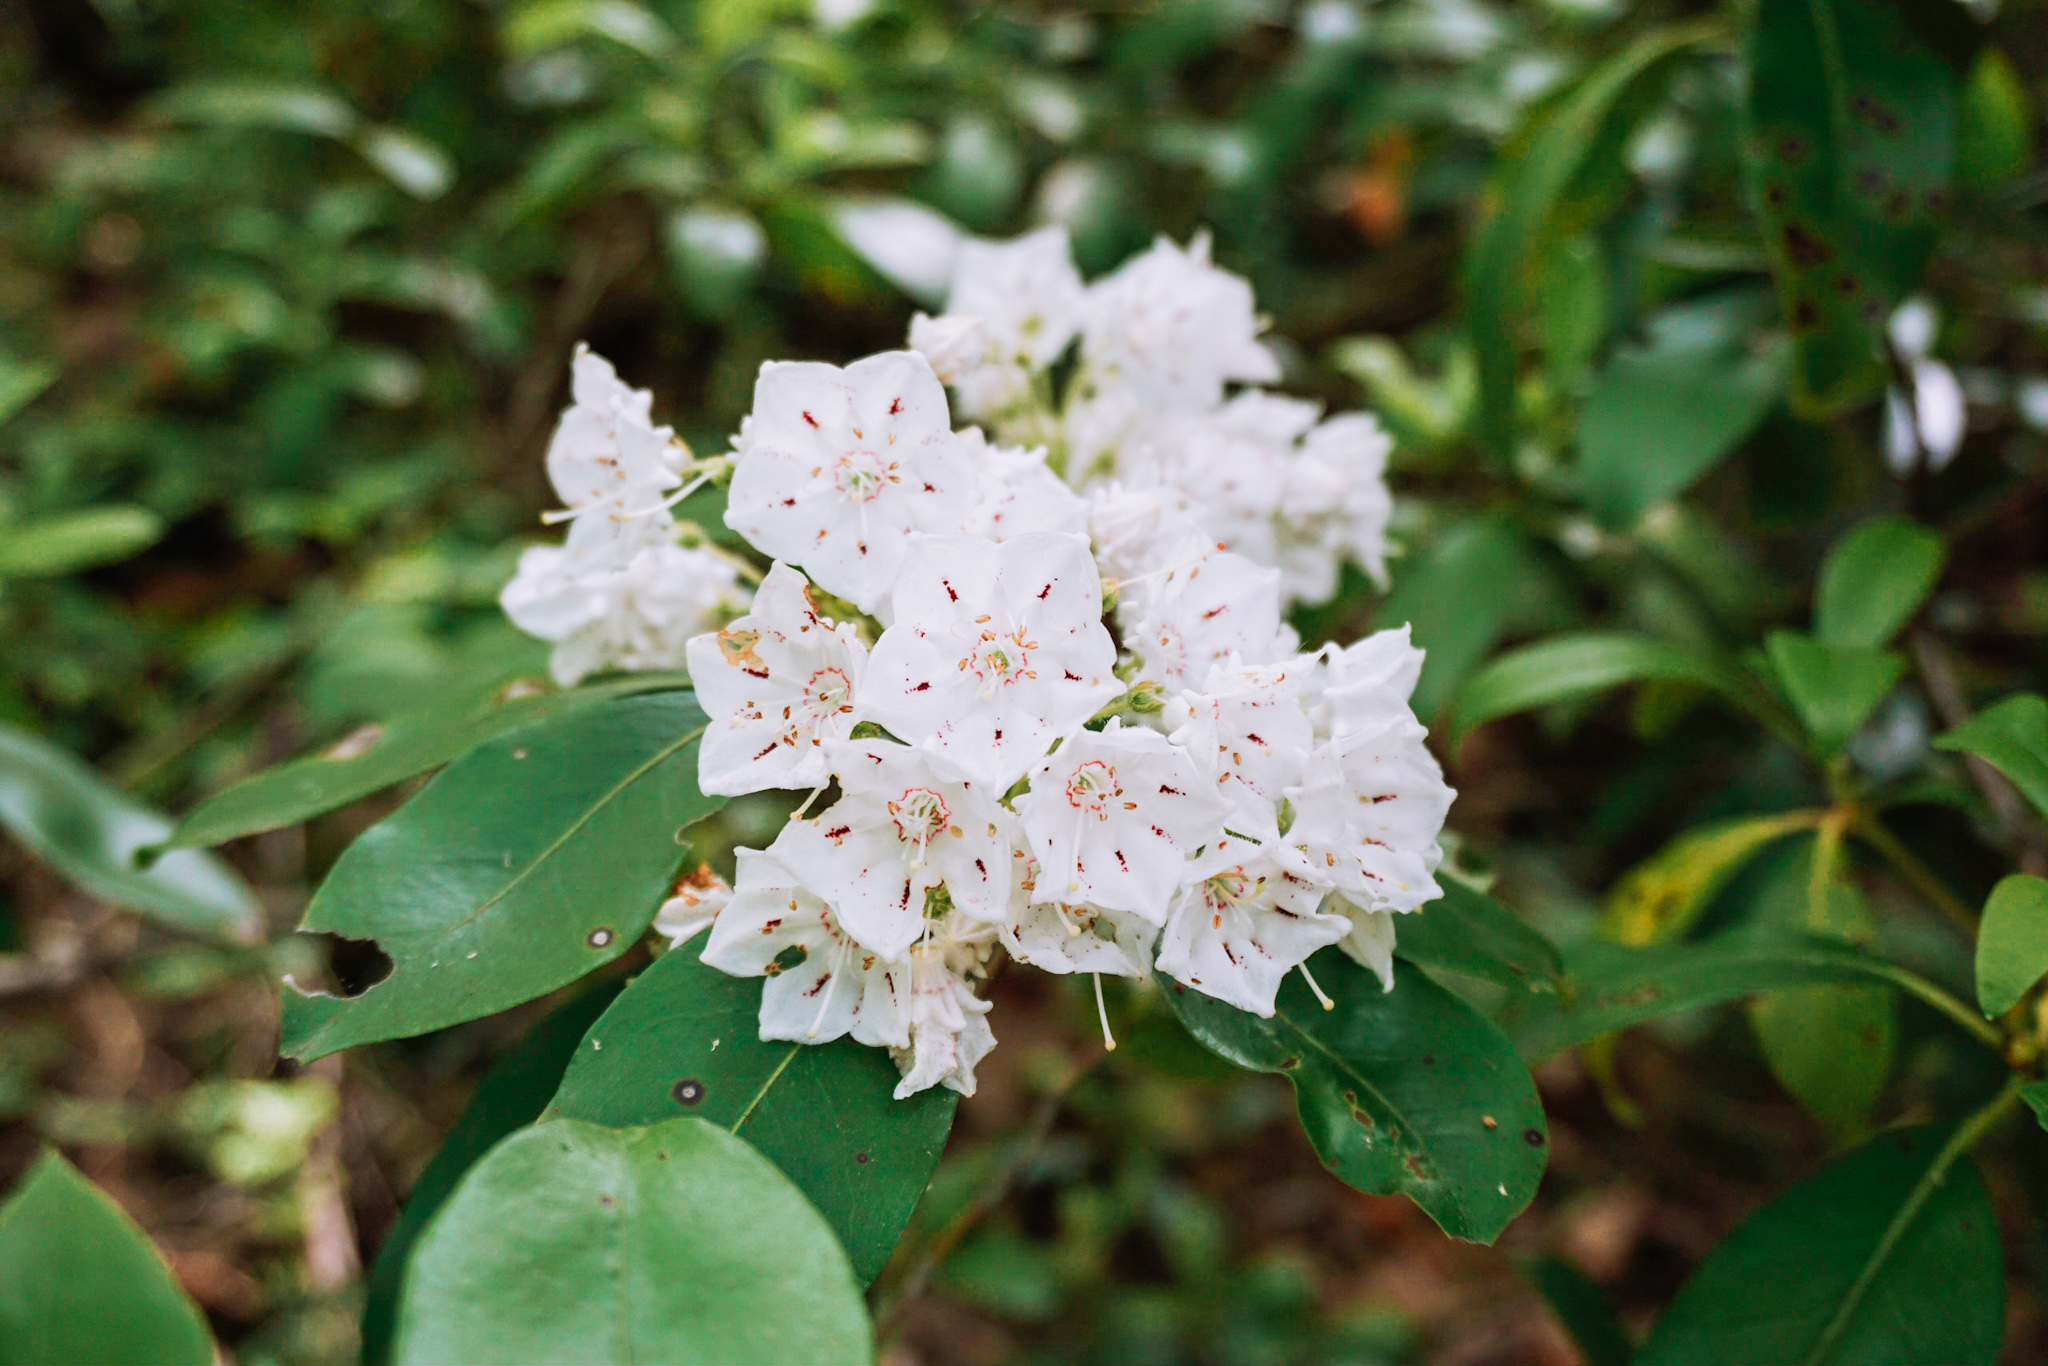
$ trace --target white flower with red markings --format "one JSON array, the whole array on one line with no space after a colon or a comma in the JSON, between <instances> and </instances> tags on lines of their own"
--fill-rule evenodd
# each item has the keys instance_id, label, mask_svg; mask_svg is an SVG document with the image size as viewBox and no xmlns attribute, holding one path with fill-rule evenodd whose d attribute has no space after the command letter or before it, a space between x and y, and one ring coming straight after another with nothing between
<instances>
[{"instance_id":1,"label":"white flower with red markings","mask_svg":"<svg viewBox=\"0 0 2048 1366\"><path fill-rule=\"evenodd\" d=\"M1248 282L1211 264L1209 235L1200 232L1184 250L1162 236L1153 247L1088 288L1081 344L1087 380L1099 389L1124 388L1135 392L1152 410L1201 409L1219 402L1227 381L1267 382L1279 379L1279 365L1257 336L1262 327Z\"/></svg>"},{"instance_id":2,"label":"white flower with red markings","mask_svg":"<svg viewBox=\"0 0 2048 1366\"><path fill-rule=\"evenodd\" d=\"M848 738L857 720L854 699L866 670L867 654L851 624L835 624L820 616L803 574L778 561L764 577L748 613L720 631L697 636L688 642L687 659L697 696L711 722L702 742L699 782L705 793L736 795L767 789L820 787L828 780L824 743Z\"/></svg>"},{"instance_id":3,"label":"white flower with red markings","mask_svg":"<svg viewBox=\"0 0 2048 1366\"><path fill-rule=\"evenodd\" d=\"M1174 901L1160 943L1158 969L1204 993L1261 1016L1273 1015L1275 994L1285 974L1321 948L1341 941L1352 929L1346 917L1319 911L1330 885L1306 856L1279 841L1278 833L1270 828L1225 836L1199 856Z\"/></svg>"},{"instance_id":4,"label":"white flower with red markings","mask_svg":"<svg viewBox=\"0 0 2048 1366\"><path fill-rule=\"evenodd\" d=\"M1166 700L1163 716L1173 742L1184 746L1209 771L1216 790L1232 810L1270 811L1284 798L1286 789L1300 782L1315 738L1304 704L1304 691L1312 675L1312 657L1300 656L1277 664L1246 664L1234 657L1210 669L1203 691L1184 690Z\"/></svg>"},{"instance_id":5,"label":"white flower with red markings","mask_svg":"<svg viewBox=\"0 0 2048 1366\"><path fill-rule=\"evenodd\" d=\"M963 527L966 532L1002 542L1030 532L1057 532L1085 535L1089 528L1089 505L1047 465L1045 448L991 446L979 428L970 428L959 435L980 476L979 495Z\"/></svg>"},{"instance_id":6,"label":"white flower with red markings","mask_svg":"<svg viewBox=\"0 0 2048 1366\"><path fill-rule=\"evenodd\" d=\"M1125 617L1137 617L1126 640L1143 661L1146 675L1174 688L1201 686L1211 668L1235 656L1249 663L1267 663L1294 653L1297 641L1281 620L1278 572L1231 552L1215 552L1188 564L1173 566L1146 582L1135 603L1119 601Z\"/></svg>"},{"instance_id":7,"label":"white flower with red markings","mask_svg":"<svg viewBox=\"0 0 2048 1366\"><path fill-rule=\"evenodd\" d=\"M1039 861L1022 848L1012 851L1019 874L1009 918L999 927L1001 944L1015 959L1057 974L1082 972L1134 977L1148 976L1159 931L1158 926L1133 912L1112 910L1078 901L1032 899L1042 870Z\"/></svg>"},{"instance_id":8,"label":"white flower with red markings","mask_svg":"<svg viewBox=\"0 0 2048 1366\"><path fill-rule=\"evenodd\" d=\"M976 995L966 977L979 963L993 934L984 928L976 938L955 933L942 934L909 950L912 987L910 1038L908 1047L892 1047L892 1055L903 1076L893 1095L900 1100L938 1084L971 1097L977 1087L973 1068L993 1049L996 1039L986 1017L992 1005Z\"/></svg>"},{"instance_id":9,"label":"white flower with red markings","mask_svg":"<svg viewBox=\"0 0 2048 1366\"><path fill-rule=\"evenodd\" d=\"M683 482L677 468L689 457L669 428L652 425L652 394L625 386L609 362L580 343L572 361L572 405L561 414L545 459L549 479L565 507L545 520L572 522L566 545L566 561L578 572L621 568L640 550L665 539L673 519L665 504L665 494Z\"/></svg>"},{"instance_id":10,"label":"white flower with red markings","mask_svg":"<svg viewBox=\"0 0 2048 1366\"><path fill-rule=\"evenodd\" d=\"M535 546L523 551L516 576L500 594L500 604L514 624L529 634L555 643L549 666L556 680L567 687L602 669L644 670L682 667L689 639L730 618L744 602L733 562L704 548L690 549L664 543L645 547L621 568L578 571L563 547Z\"/></svg>"},{"instance_id":11,"label":"white flower with red markings","mask_svg":"<svg viewBox=\"0 0 2048 1366\"><path fill-rule=\"evenodd\" d=\"M824 589L872 613L894 586L911 532L956 532L972 508L976 490L975 470L950 426L944 391L928 363L914 352L888 352L843 368L818 363L766 363L756 384L754 407L735 460L725 522L763 553L800 566Z\"/></svg>"},{"instance_id":12,"label":"white flower with red markings","mask_svg":"<svg viewBox=\"0 0 2048 1366\"><path fill-rule=\"evenodd\" d=\"M1426 733L1404 706L1396 713L1390 707L1383 723L1323 742L1310 756L1304 781L1287 792L1297 814L1287 836L1350 901L1364 909L1409 911L1442 894L1432 875L1443 857L1437 838L1455 794L1444 782L1439 764L1425 746Z\"/></svg>"},{"instance_id":13,"label":"white flower with red markings","mask_svg":"<svg viewBox=\"0 0 2048 1366\"><path fill-rule=\"evenodd\" d=\"M856 703L860 711L954 772L1000 794L1056 742L1078 730L1108 701L1126 690L1113 673L1116 647L1101 619L1101 581L1085 536L1039 531L999 542L968 535L914 537L891 599L893 622L877 642Z\"/></svg>"},{"instance_id":14,"label":"white flower with red markings","mask_svg":"<svg viewBox=\"0 0 2048 1366\"><path fill-rule=\"evenodd\" d=\"M1030 398L1032 373L1043 371L1061 356L1080 325L1086 290L1072 262L1066 231L1057 226L1040 229L1005 243L969 239L961 244L949 289L946 312L936 319L919 313L912 321L911 346L928 357L941 378L955 389L961 413L971 417L996 416Z\"/></svg>"}]
</instances>

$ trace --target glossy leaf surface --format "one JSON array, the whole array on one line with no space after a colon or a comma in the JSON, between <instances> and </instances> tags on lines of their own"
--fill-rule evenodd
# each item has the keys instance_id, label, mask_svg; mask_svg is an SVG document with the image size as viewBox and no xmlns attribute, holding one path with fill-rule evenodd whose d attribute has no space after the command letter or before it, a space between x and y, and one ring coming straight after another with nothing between
<instances>
[{"instance_id":1,"label":"glossy leaf surface","mask_svg":"<svg viewBox=\"0 0 2048 1366\"><path fill-rule=\"evenodd\" d=\"M887 1052L844 1039L820 1046L761 1041L757 1034L761 979L733 977L699 963L700 941L667 953L637 978L593 1027L566 1071L551 1113L613 1126L651 1123L684 1113L738 1133L781 1168L831 1223L864 1283L881 1270L933 1174L952 1122L957 1096L950 1089L934 1087L900 1102L891 1097L899 1075Z\"/></svg>"},{"instance_id":2,"label":"glossy leaf surface","mask_svg":"<svg viewBox=\"0 0 2048 1366\"><path fill-rule=\"evenodd\" d=\"M182 820L167 842L173 846L211 846L251 833L295 824L457 759L482 743L513 728L585 706L641 693L677 689L687 684L684 675L644 672L564 692L501 688L480 696L469 696L359 730L321 753L298 758L253 776L207 799Z\"/></svg>"},{"instance_id":3,"label":"glossy leaf surface","mask_svg":"<svg viewBox=\"0 0 2048 1366\"><path fill-rule=\"evenodd\" d=\"M1643 1366L1698 1362L1991 1363L2002 1337L2005 1293L2003 1258L1995 1219L1982 1178L1967 1156L1950 1168L1901 1230L1887 1237L1942 1145L1942 1130L1918 1128L1888 1132L1798 1184L1753 1215L1709 1254L1653 1329L1637 1360Z\"/></svg>"},{"instance_id":4,"label":"glossy leaf surface","mask_svg":"<svg viewBox=\"0 0 2048 1366\"><path fill-rule=\"evenodd\" d=\"M1508 1040L1484 1016L1418 971L1398 972L1394 989L1383 993L1377 978L1332 948L1314 956L1311 969L1336 1006L1325 1012L1297 973L1280 988L1276 1015L1265 1020L1178 984L1162 983L1168 1002L1198 1041L1239 1066L1286 1076L1295 1089L1300 1120L1320 1158L1342 1180L1363 1192L1407 1194L1453 1237L1490 1243L1532 1198L1546 1162L1548 1133L1533 1083Z\"/></svg>"},{"instance_id":5,"label":"glossy leaf surface","mask_svg":"<svg viewBox=\"0 0 2048 1366\"><path fill-rule=\"evenodd\" d=\"M1933 742L1937 748L1976 755L1994 766L2019 788L2039 811L2048 816L2048 701L2035 694L2018 694L2006 698Z\"/></svg>"},{"instance_id":6,"label":"glossy leaf surface","mask_svg":"<svg viewBox=\"0 0 2048 1366\"><path fill-rule=\"evenodd\" d=\"M1824 645L1865 650L1882 648L1915 615L1940 576L1947 552L1940 534L1903 518L1885 517L1863 522L1838 541L1823 564L1816 591L1814 636Z\"/></svg>"},{"instance_id":7,"label":"glossy leaf surface","mask_svg":"<svg viewBox=\"0 0 2048 1366\"><path fill-rule=\"evenodd\" d=\"M826 1223L771 1163L719 1127L686 1117L647 1127L614 1130L563 1118L521 1130L497 1145L465 1178L418 1244L402 1300L393 1356L400 1363L862 1362L872 1359L870 1331L858 1286Z\"/></svg>"},{"instance_id":8,"label":"glossy leaf surface","mask_svg":"<svg viewBox=\"0 0 2048 1366\"><path fill-rule=\"evenodd\" d=\"M1992 891L1983 911L1976 948L1976 984L1979 1003L1987 1017L1995 1017L2017 1003L2048 971L2048 881L2017 873L2003 879Z\"/></svg>"},{"instance_id":9,"label":"glossy leaf surface","mask_svg":"<svg viewBox=\"0 0 2048 1366\"><path fill-rule=\"evenodd\" d=\"M184 931L248 941L260 939L265 931L261 907L237 874L213 854L184 850L161 858L145 871L136 867L137 852L164 839L172 822L115 789L73 756L23 731L0 724L0 823L21 845L88 893Z\"/></svg>"},{"instance_id":10,"label":"glossy leaf surface","mask_svg":"<svg viewBox=\"0 0 2048 1366\"><path fill-rule=\"evenodd\" d=\"M628 949L650 923L684 856L679 833L723 803L697 791L695 754L705 721L690 692L671 691L613 701L533 723L492 740L436 776L418 795L348 848L314 898L301 928L376 941L394 963L389 977L351 999L287 990L281 1051L306 1060L359 1043L415 1035L507 1008L570 982Z\"/></svg>"},{"instance_id":11,"label":"glossy leaf surface","mask_svg":"<svg viewBox=\"0 0 2048 1366\"><path fill-rule=\"evenodd\" d=\"M1557 949L1546 937L1501 903L1449 877L1441 877L1443 897L1396 919L1397 953L1413 963L1524 989L1548 989L1563 970Z\"/></svg>"},{"instance_id":12,"label":"glossy leaf surface","mask_svg":"<svg viewBox=\"0 0 2048 1366\"><path fill-rule=\"evenodd\" d=\"M79 1363L210 1366L216 1355L206 1324L144 1232L111 1200L53 1151L45 1151L0 1206L0 1361L10 1366L75 1366Z\"/></svg>"}]
</instances>

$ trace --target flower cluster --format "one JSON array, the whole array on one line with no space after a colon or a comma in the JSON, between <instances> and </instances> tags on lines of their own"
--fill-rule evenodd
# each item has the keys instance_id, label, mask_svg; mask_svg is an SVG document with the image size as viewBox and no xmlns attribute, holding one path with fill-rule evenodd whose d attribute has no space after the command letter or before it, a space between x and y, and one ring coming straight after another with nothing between
<instances>
[{"instance_id":1,"label":"flower cluster","mask_svg":"<svg viewBox=\"0 0 2048 1366\"><path fill-rule=\"evenodd\" d=\"M810 791L767 850L741 850L732 890L694 885L665 907L658 926L678 940L712 927L702 960L733 974L762 976L761 1037L820 1043L843 1036L892 1050L905 1096L938 1083L971 1095L976 1064L996 1042L978 988L997 953L1061 974L1106 974L1143 978L1155 970L1248 1011L1270 1016L1281 979L1321 947L1338 944L1392 987L1393 917L1437 896L1438 835L1452 798L1408 703L1422 660L1404 628L1305 653L1281 616L1288 598L1328 591L1345 554L1377 573L1388 500L1380 474L1387 443L1368 416L1319 419L1313 405L1230 383L1277 378L1245 283L1166 241L1092 287L1081 284L1057 229L964 251L947 313L913 323L912 348L851 364L768 363L730 458L726 524L770 562L745 613L680 646L707 716L699 781L706 792ZM741 569L707 549L675 546L665 510L688 471L726 472L677 457L643 401L582 354L576 396L549 463L573 522L568 547L530 551L505 601L521 625L559 627L558 672L674 656L673 625L730 591ZM615 579L647 554L698 554L697 581L668 583L664 601ZM1078 338L1078 356L1056 401L1052 375ZM991 425L956 432L944 380L961 411ZM538 611L571 598L590 615Z\"/></svg>"}]
</instances>

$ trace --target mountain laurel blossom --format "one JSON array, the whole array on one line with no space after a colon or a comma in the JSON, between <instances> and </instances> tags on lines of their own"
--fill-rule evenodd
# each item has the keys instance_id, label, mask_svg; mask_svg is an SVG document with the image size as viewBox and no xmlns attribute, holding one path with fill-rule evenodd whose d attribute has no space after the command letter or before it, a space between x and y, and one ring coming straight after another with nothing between
<instances>
[{"instance_id":1,"label":"mountain laurel blossom","mask_svg":"<svg viewBox=\"0 0 2048 1366\"><path fill-rule=\"evenodd\" d=\"M1404 627L1305 653L1284 615L1289 602L1327 598L1347 563L1384 580L1388 439L1370 414L1324 415L1319 405L1255 387L1280 377L1247 282L1212 265L1205 236L1184 248L1165 240L1093 285L1074 270L1063 229L1047 228L1011 242L969 242L958 255L947 311L913 320L910 349L837 365L769 362L729 455L696 461L600 357L578 349L572 393L547 459L568 541L527 549L501 601L518 626L555 644L554 671L565 684L601 669L687 665L708 723L700 748L699 787L718 796L785 790L796 808L766 849L740 848L732 886L700 867L664 902L654 927L678 948L705 932L703 963L761 979L760 1037L807 1044L845 1037L891 1051L904 1097L935 1085L972 1095L977 1065L996 1044L984 984L1003 956L1059 974L1089 973L1110 1048L1102 975L1149 981L1155 972L1244 1010L1270 1016L1282 981L1318 951L1336 945L1393 987L1396 919L1439 895L1440 833L1453 797L1409 703L1423 660ZM730 478L724 521L753 552L729 553L669 510L705 479Z\"/></svg>"}]
</instances>

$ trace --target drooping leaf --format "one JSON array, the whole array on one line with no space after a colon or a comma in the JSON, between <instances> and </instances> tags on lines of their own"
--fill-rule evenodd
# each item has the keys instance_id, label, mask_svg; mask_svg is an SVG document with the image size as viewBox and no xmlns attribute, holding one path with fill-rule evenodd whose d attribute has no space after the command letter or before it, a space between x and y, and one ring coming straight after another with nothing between
<instances>
[{"instance_id":1,"label":"drooping leaf","mask_svg":"<svg viewBox=\"0 0 2048 1366\"><path fill-rule=\"evenodd\" d=\"M1915 286L1933 246L1951 185L1957 77L1909 15L1910 0L1762 0L1749 13L1742 170L1762 228L1795 351L1793 395L1807 409L1829 412L1874 394L1886 380L1878 340L1888 316Z\"/></svg>"},{"instance_id":2,"label":"drooping leaf","mask_svg":"<svg viewBox=\"0 0 2048 1366\"><path fill-rule=\"evenodd\" d=\"M1521 1268L1570 1336L1588 1366L1626 1366L1633 1351L1628 1334L1615 1313L1604 1290L1574 1264L1551 1254L1525 1262Z\"/></svg>"},{"instance_id":3,"label":"drooping leaf","mask_svg":"<svg viewBox=\"0 0 2048 1366\"><path fill-rule=\"evenodd\" d=\"M135 867L137 852L164 839L172 822L114 789L72 756L23 731L0 724L0 824L29 851L90 894L181 930L251 942L263 937L263 909L236 873L216 856L194 849L159 858L147 871Z\"/></svg>"},{"instance_id":4,"label":"drooping leaf","mask_svg":"<svg viewBox=\"0 0 2048 1366\"><path fill-rule=\"evenodd\" d=\"M1993 765L2019 788L2040 812L2048 816L2048 701L2035 694L2018 694L2006 698L1933 741L1936 748L1975 755Z\"/></svg>"},{"instance_id":5,"label":"drooping leaf","mask_svg":"<svg viewBox=\"0 0 2048 1366\"><path fill-rule=\"evenodd\" d=\"M1279 991L1276 1015L1265 1020L1178 984L1162 981L1167 1001L1198 1041L1239 1066L1286 1076L1295 1089L1300 1120L1319 1157L1342 1180L1363 1192L1407 1194L1453 1237L1490 1243L1533 1196L1547 1157L1547 1128L1532 1081L1506 1038L1485 1017L1418 971L1398 972L1394 989L1383 993L1378 979L1333 948L1313 957L1310 968L1336 1005L1326 1012L1296 973Z\"/></svg>"},{"instance_id":6,"label":"drooping leaf","mask_svg":"<svg viewBox=\"0 0 2048 1366\"><path fill-rule=\"evenodd\" d=\"M255 775L207 799L185 817L167 842L170 847L201 847L307 820L461 757L485 741L518 726L612 699L685 687L688 679L682 674L649 672L633 674L561 693L537 684L522 683L466 696L357 731L321 753L298 758Z\"/></svg>"},{"instance_id":7,"label":"drooping leaf","mask_svg":"<svg viewBox=\"0 0 2048 1366\"><path fill-rule=\"evenodd\" d=\"M2004 1261L1994 1214L1981 1176L1967 1155L1928 1190L1920 1189L1946 1135L1938 1128L1924 1127L1886 1133L1793 1187L1749 1218L1708 1255L1655 1326L1637 1359L1641 1366L1698 1362L1991 1363L2002 1338L2005 1298Z\"/></svg>"},{"instance_id":8,"label":"drooping leaf","mask_svg":"<svg viewBox=\"0 0 2048 1366\"><path fill-rule=\"evenodd\" d=\"M364 1366L383 1366L389 1359L403 1277L418 1237L449 1198L464 1175L502 1139L540 1118L586 1030L618 995L625 982L611 980L579 993L532 1027L517 1045L493 1064L455 1124L407 1194L401 1214L385 1235L365 1286L361 1357Z\"/></svg>"},{"instance_id":9,"label":"drooping leaf","mask_svg":"<svg viewBox=\"0 0 2048 1366\"><path fill-rule=\"evenodd\" d=\"M1467 325L1479 368L1479 435L1501 460L1513 454L1518 321L1525 307L1525 272L1548 232L1552 215L1594 150L1610 133L1607 125L1629 91L1678 54L1723 32L1717 21L1696 21L1656 28L1594 69L1553 113L1509 169L1502 184L1498 209L1482 228L1469 254L1466 273Z\"/></svg>"},{"instance_id":10,"label":"drooping leaf","mask_svg":"<svg viewBox=\"0 0 2048 1366\"><path fill-rule=\"evenodd\" d=\"M501 1010L566 984L629 948L650 923L684 856L678 838L685 828L723 804L697 790L697 743L706 723L690 692L674 691L625 698L543 719L490 740L435 777L418 795L348 848L308 906L302 929L376 941L393 962L389 977L351 999L287 990L280 1050L306 1060L360 1043L415 1035Z\"/></svg>"},{"instance_id":11,"label":"drooping leaf","mask_svg":"<svg viewBox=\"0 0 2048 1366\"><path fill-rule=\"evenodd\" d=\"M1602 925L1605 934L1617 943L1640 946L1663 942L1684 935L1730 879L1767 845L1814 823L1813 812L1795 812L1777 815L1741 817L1691 828L1625 875L1609 894Z\"/></svg>"},{"instance_id":12,"label":"drooping leaf","mask_svg":"<svg viewBox=\"0 0 2048 1366\"><path fill-rule=\"evenodd\" d=\"M2018 1002L2048 971L2048 881L2016 873L2001 880L1987 900L1980 923L1976 951L1976 984L1979 1003L1987 1018L1998 1016Z\"/></svg>"},{"instance_id":13,"label":"drooping leaf","mask_svg":"<svg viewBox=\"0 0 2048 1366\"><path fill-rule=\"evenodd\" d=\"M1474 675L1459 695L1452 731L1457 739L1484 722L1546 705L1581 698L1627 683L1656 680L1686 683L1713 691L1753 710L1759 706L1757 691L1733 665L1653 638L1623 632L1591 631L1554 636L1497 657Z\"/></svg>"},{"instance_id":14,"label":"drooping leaf","mask_svg":"<svg viewBox=\"0 0 2048 1366\"><path fill-rule=\"evenodd\" d=\"M1766 647L1776 676L1810 736L1823 753L1834 753L1847 743L1896 684L1904 669L1904 660L1896 654L1875 649L1829 646L1796 632L1779 630L1767 634Z\"/></svg>"},{"instance_id":15,"label":"drooping leaf","mask_svg":"<svg viewBox=\"0 0 2048 1366\"><path fill-rule=\"evenodd\" d=\"M392 1359L398 1362L559 1363L764 1362L839 1364L872 1360L871 1333L858 1285L828 1226L778 1170L745 1143L714 1125L686 1117L647 1127L612 1129L561 1118L525 1128L499 1143L464 1179L417 1244L401 1303Z\"/></svg>"},{"instance_id":16,"label":"drooping leaf","mask_svg":"<svg viewBox=\"0 0 2048 1366\"><path fill-rule=\"evenodd\" d=\"M1386 626L1411 625L1413 643L1426 651L1424 667L1411 701L1417 715L1428 720L1444 706L1502 631L1519 584L1527 572L1529 553L1522 533L1502 519L1482 518L1452 529L1398 577L1394 588L1376 614L1376 622Z\"/></svg>"},{"instance_id":17,"label":"drooping leaf","mask_svg":"<svg viewBox=\"0 0 2048 1366\"><path fill-rule=\"evenodd\" d=\"M1881 649L1912 618L1938 581L1946 556L1946 546L1940 534L1902 518L1886 517L1863 522L1834 545L1822 567L1816 591L1814 636L1825 645L1858 649Z\"/></svg>"},{"instance_id":18,"label":"drooping leaf","mask_svg":"<svg viewBox=\"0 0 2048 1366\"><path fill-rule=\"evenodd\" d=\"M1522 989L1551 989L1562 970L1557 949L1547 938L1507 907L1451 877L1439 878L1445 895L1396 921L1398 955L1418 965L1471 976Z\"/></svg>"},{"instance_id":19,"label":"drooping leaf","mask_svg":"<svg viewBox=\"0 0 2048 1366\"><path fill-rule=\"evenodd\" d=\"M164 520L145 507L108 505L39 517L0 528L0 580L61 576L130 558L163 537Z\"/></svg>"},{"instance_id":20,"label":"drooping leaf","mask_svg":"<svg viewBox=\"0 0 2048 1366\"><path fill-rule=\"evenodd\" d=\"M79 1363L105 1363L109 1366L211 1366L216 1354L201 1312L182 1291L146 1234L116 1205L53 1150L43 1152L0 1207L0 1361L13 1366L75 1366Z\"/></svg>"},{"instance_id":21,"label":"drooping leaf","mask_svg":"<svg viewBox=\"0 0 2048 1366\"><path fill-rule=\"evenodd\" d=\"M1582 409L1578 435L1580 480L1587 507L1600 522L1616 531L1632 528L1645 512L1684 491L1757 429L1783 392L1788 352L1780 342L1754 346L1754 335L1774 311L1767 297L1749 289L1670 307L1648 320L1646 344L1621 349L1610 359Z\"/></svg>"},{"instance_id":22,"label":"drooping leaf","mask_svg":"<svg viewBox=\"0 0 2048 1366\"><path fill-rule=\"evenodd\" d=\"M843 1039L823 1046L763 1041L757 1036L761 980L734 977L700 964L701 942L670 951L639 977L592 1028L568 1068L550 1113L615 1126L651 1123L685 1113L738 1133L782 1169L833 1226L863 1283L882 1269L930 1180L951 1126L957 1095L940 1086L899 1102L891 1097L899 1076L886 1051Z\"/></svg>"}]
</instances>

